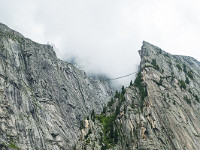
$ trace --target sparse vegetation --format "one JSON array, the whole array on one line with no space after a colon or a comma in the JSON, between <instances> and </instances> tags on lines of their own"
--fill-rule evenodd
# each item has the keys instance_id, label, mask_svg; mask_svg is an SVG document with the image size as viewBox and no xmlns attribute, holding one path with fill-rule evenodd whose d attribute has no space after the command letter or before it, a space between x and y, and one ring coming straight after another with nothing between
<instances>
[{"instance_id":1,"label":"sparse vegetation","mask_svg":"<svg viewBox=\"0 0 200 150\"><path fill-rule=\"evenodd\" d=\"M172 68L172 62L170 61L166 62L169 64L170 68Z\"/></svg>"},{"instance_id":2,"label":"sparse vegetation","mask_svg":"<svg viewBox=\"0 0 200 150\"><path fill-rule=\"evenodd\" d=\"M76 150L76 145L75 145L71 148L73 148L73 150Z\"/></svg>"},{"instance_id":3,"label":"sparse vegetation","mask_svg":"<svg viewBox=\"0 0 200 150\"><path fill-rule=\"evenodd\" d=\"M117 116L118 113L116 108L116 112L113 114L109 116L107 116L103 114L102 114L98 116L97 117L97 118L103 126L103 137L102 142L105 144L106 148L109 148L113 146L117 143L118 139L118 132L116 127L115 126L115 120Z\"/></svg>"},{"instance_id":4,"label":"sparse vegetation","mask_svg":"<svg viewBox=\"0 0 200 150\"><path fill-rule=\"evenodd\" d=\"M134 82L135 86L139 89L139 94L141 98L141 102L140 105L142 111L143 108L144 99L147 95L147 91L146 87L142 85L142 83L143 81L141 72L140 71L137 75L137 76Z\"/></svg>"},{"instance_id":5,"label":"sparse vegetation","mask_svg":"<svg viewBox=\"0 0 200 150\"><path fill-rule=\"evenodd\" d=\"M162 50L160 48L159 53L160 54L162 54Z\"/></svg>"},{"instance_id":6,"label":"sparse vegetation","mask_svg":"<svg viewBox=\"0 0 200 150\"><path fill-rule=\"evenodd\" d=\"M185 82L187 84L191 83L190 82L189 80L187 76Z\"/></svg>"},{"instance_id":7,"label":"sparse vegetation","mask_svg":"<svg viewBox=\"0 0 200 150\"><path fill-rule=\"evenodd\" d=\"M102 113L104 113L105 115L107 108L108 107L103 107L103 109Z\"/></svg>"},{"instance_id":8,"label":"sparse vegetation","mask_svg":"<svg viewBox=\"0 0 200 150\"><path fill-rule=\"evenodd\" d=\"M184 81L183 80L179 80L180 88L182 89L186 89L186 85Z\"/></svg>"},{"instance_id":9,"label":"sparse vegetation","mask_svg":"<svg viewBox=\"0 0 200 150\"><path fill-rule=\"evenodd\" d=\"M156 64L157 66L156 59L152 59L152 60L151 64L155 66Z\"/></svg>"},{"instance_id":10,"label":"sparse vegetation","mask_svg":"<svg viewBox=\"0 0 200 150\"><path fill-rule=\"evenodd\" d=\"M101 115L96 115L96 117L95 118L100 121L100 122L103 126L103 134L101 134L101 138L100 143L102 145L101 149L105 149L110 148L115 145L118 141L118 135L119 135L117 127L115 121L120 113L120 111L122 104L125 100L125 99L124 95L126 91L123 85L121 89L122 90L121 93L117 91L116 90L114 98L118 100L119 101L117 101L112 98L110 102L109 101L108 106L112 106L115 102L117 102L116 109L115 107L115 112L109 116L106 116L105 113L99 114ZM126 108L125 105L123 110L126 111Z\"/></svg>"},{"instance_id":11,"label":"sparse vegetation","mask_svg":"<svg viewBox=\"0 0 200 150\"><path fill-rule=\"evenodd\" d=\"M199 102L200 102L200 101L199 97L195 94L192 95L194 96L196 101Z\"/></svg>"},{"instance_id":12,"label":"sparse vegetation","mask_svg":"<svg viewBox=\"0 0 200 150\"><path fill-rule=\"evenodd\" d=\"M91 119L94 123L95 119L95 113L94 108L91 113Z\"/></svg>"},{"instance_id":13,"label":"sparse vegetation","mask_svg":"<svg viewBox=\"0 0 200 150\"><path fill-rule=\"evenodd\" d=\"M115 103L113 102L115 102L113 98L110 99L112 100L108 102L107 106L110 107Z\"/></svg>"},{"instance_id":14,"label":"sparse vegetation","mask_svg":"<svg viewBox=\"0 0 200 150\"><path fill-rule=\"evenodd\" d=\"M85 136L86 140L88 137L92 132L91 129L89 129L87 134Z\"/></svg>"},{"instance_id":15,"label":"sparse vegetation","mask_svg":"<svg viewBox=\"0 0 200 150\"><path fill-rule=\"evenodd\" d=\"M8 147L13 149L20 150L19 146L18 148L14 143L12 143L8 145Z\"/></svg>"},{"instance_id":16,"label":"sparse vegetation","mask_svg":"<svg viewBox=\"0 0 200 150\"><path fill-rule=\"evenodd\" d=\"M102 145L101 150L106 150L107 149L106 145Z\"/></svg>"},{"instance_id":17,"label":"sparse vegetation","mask_svg":"<svg viewBox=\"0 0 200 150\"><path fill-rule=\"evenodd\" d=\"M116 90L114 98L118 98L120 94L121 93L117 91L119 90Z\"/></svg>"},{"instance_id":18,"label":"sparse vegetation","mask_svg":"<svg viewBox=\"0 0 200 150\"><path fill-rule=\"evenodd\" d=\"M169 54L165 53L164 56L170 58Z\"/></svg>"},{"instance_id":19,"label":"sparse vegetation","mask_svg":"<svg viewBox=\"0 0 200 150\"><path fill-rule=\"evenodd\" d=\"M194 77L193 76L192 71L188 71L187 73L188 77L192 79L192 81Z\"/></svg>"},{"instance_id":20,"label":"sparse vegetation","mask_svg":"<svg viewBox=\"0 0 200 150\"><path fill-rule=\"evenodd\" d=\"M173 104L174 106L176 103L174 99Z\"/></svg>"},{"instance_id":21,"label":"sparse vegetation","mask_svg":"<svg viewBox=\"0 0 200 150\"><path fill-rule=\"evenodd\" d=\"M134 101L132 101L131 104L131 108L133 108L134 110L135 106Z\"/></svg>"},{"instance_id":22,"label":"sparse vegetation","mask_svg":"<svg viewBox=\"0 0 200 150\"><path fill-rule=\"evenodd\" d=\"M159 82L155 80L152 80L159 86L161 86L163 82L163 80L164 79L160 78Z\"/></svg>"},{"instance_id":23,"label":"sparse vegetation","mask_svg":"<svg viewBox=\"0 0 200 150\"><path fill-rule=\"evenodd\" d=\"M126 91L123 85L121 89L122 90L121 94L124 95Z\"/></svg>"},{"instance_id":24,"label":"sparse vegetation","mask_svg":"<svg viewBox=\"0 0 200 150\"><path fill-rule=\"evenodd\" d=\"M144 61L145 63L149 63L151 62L147 59L145 59Z\"/></svg>"},{"instance_id":25,"label":"sparse vegetation","mask_svg":"<svg viewBox=\"0 0 200 150\"><path fill-rule=\"evenodd\" d=\"M147 65L145 64L143 68L145 69L146 68L152 68L152 65Z\"/></svg>"},{"instance_id":26,"label":"sparse vegetation","mask_svg":"<svg viewBox=\"0 0 200 150\"><path fill-rule=\"evenodd\" d=\"M132 80L131 79L130 86L133 86Z\"/></svg>"},{"instance_id":27,"label":"sparse vegetation","mask_svg":"<svg viewBox=\"0 0 200 150\"><path fill-rule=\"evenodd\" d=\"M157 64L156 59L152 59L152 60L151 64L155 67L153 68L159 71L160 69L158 65Z\"/></svg>"},{"instance_id":28,"label":"sparse vegetation","mask_svg":"<svg viewBox=\"0 0 200 150\"><path fill-rule=\"evenodd\" d=\"M141 72L138 72L137 76L134 82L135 86L137 87L141 86L141 84L143 81Z\"/></svg>"},{"instance_id":29,"label":"sparse vegetation","mask_svg":"<svg viewBox=\"0 0 200 150\"><path fill-rule=\"evenodd\" d=\"M81 120L80 123L80 130L84 129L85 128L84 121L85 120Z\"/></svg>"},{"instance_id":30,"label":"sparse vegetation","mask_svg":"<svg viewBox=\"0 0 200 150\"><path fill-rule=\"evenodd\" d=\"M164 69L161 68L161 73L163 74L164 73Z\"/></svg>"},{"instance_id":31,"label":"sparse vegetation","mask_svg":"<svg viewBox=\"0 0 200 150\"><path fill-rule=\"evenodd\" d=\"M171 73L171 82L174 81L175 77L174 73Z\"/></svg>"},{"instance_id":32,"label":"sparse vegetation","mask_svg":"<svg viewBox=\"0 0 200 150\"><path fill-rule=\"evenodd\" d=\"M191 100L186 96L184 96L184 100L189 104L191 104Z\"/></svg>"},{"instance_id":33,"label":"sparse vegetation","mask_svg":"<svg viewBox=\"0 0 200 150\"><path fill-rule=\"evenodd\" d=\"M183 64L183 70L186 74L187 73L186 66L186 64Z\"/></svg>"},{"instance_id":34,"label":"sparse vegetation","mask_svg":"<svg viewBox=\"0 0 200 150\"><path fill-rule=\"evenodd\" d=\"M178 64L176 65L180 72L181 70L182 72L182 68L180 64Z\"/></svg>"}]
</instances>

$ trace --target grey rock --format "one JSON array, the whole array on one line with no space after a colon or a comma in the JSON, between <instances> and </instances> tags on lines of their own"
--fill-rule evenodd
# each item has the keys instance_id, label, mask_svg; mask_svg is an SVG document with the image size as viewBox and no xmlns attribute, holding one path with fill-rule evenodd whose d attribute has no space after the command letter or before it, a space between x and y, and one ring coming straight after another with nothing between
<instances>
[{"instance_id":1,"label":"grey rock","mask_svg":"<svg viewBox=\"0 0 200 150\"><path fill-rule=\"evenodd\" d=\"M109 101L112 94L112 91L108 84L99 80L94 80L87 77L84 71L78 69L71 64L58 59L53 49L50 45L39 44L26 38L19 33L9 28L5 24L0 24L0 145L5 149L13 147L17 147L23 150L37 150L44 149L48 150L69 149L80 137L80 132L79 128L81 119L87 116L94 109L97 113L101 112L104 105Z\"/></svg>"},{"instance_id":2,"label":"grey rock","mask_svg":"<svg viewBox=\"0 0 200 150\"><path fill-rule=\"evenodd\" d=\"M103 149L103 146L107 146L107 149L122 150L133 150L137 149L144 150L198 150L200 147L200 65L198 61L193 58L186 56L182 56L172 55L149 43L143 42L142 48L139 52L141 59L140 69L141 77L139 84L135 83L134 85L126 88L126 92L115 98L113 106L107 106L107 111L101 115L97 115L97 118L102 117L105 119L95 119L94 123L90 118L88 127L85 127L83 134L87 134L90 128L92 132L89 136L82 139L76 144L76 148L80 150L85 147L88 149ZM108 125L105 121L107 119L113 114L114 115L116 111L116 106L120 106L120 113L116 115L115 119L112 123L112 125ZM114 137L111 130L106 132L105 127L109 126L118 132L118 142L114 144ZM124 97L126 97L124 101L119 97ZM147 92L145 95L145 88Z\"/></svg>"}]
</instances>

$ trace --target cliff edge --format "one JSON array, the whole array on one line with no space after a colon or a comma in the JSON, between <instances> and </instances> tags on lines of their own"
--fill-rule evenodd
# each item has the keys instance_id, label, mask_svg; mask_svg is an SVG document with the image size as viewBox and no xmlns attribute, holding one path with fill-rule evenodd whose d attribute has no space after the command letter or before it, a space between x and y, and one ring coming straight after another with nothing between
<instances>
[{"instance_id":1,"label":"cliff edge","mask_svg":"<svg viewBox=\"0 0 200 150\"><path fill-rule=\"evenodd\" d=\"M90 113L93 109L98 112L102 111L104 105L109 101L112 94L112 89L105 83L98 80L93 80L87 77L84 71L79 70L71 64L58 59L52 47L48 45L39 44L26 38L19 33L9 28L5 24L0 24L0 149L17 148L24 150L49 149L59 150L62 149L68 149L79 139L80 133L79 129L82 118Z\"/></svg>"}]
</instances>

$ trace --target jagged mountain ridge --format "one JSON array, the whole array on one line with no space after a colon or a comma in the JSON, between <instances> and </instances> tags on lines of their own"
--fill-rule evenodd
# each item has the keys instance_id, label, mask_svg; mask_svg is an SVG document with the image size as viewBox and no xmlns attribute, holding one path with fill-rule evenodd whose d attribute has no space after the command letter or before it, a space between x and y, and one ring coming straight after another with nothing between
<instances>
[{"instance_id":1,"label":"jagged mountain ridge","mask_svg":"<svg viewBox=\"0 0 200 150\"><path fill-rule=\"evenodd\" d=\"M5 24L0 24L0 149L6 149L14 147L24 150L37 150L44 149L48 150L65 149L69 149L78 139L80 135L79 126L82 119L94 109L98 112L101 112L104 105L109 101L112 94L112 90L107 83L91 79L86 76L85 72L78 69L72 65L57 58L53 48L49 45L39 44L28 39L19 33L9 28Z\"/></svg>"},{"instance_id":2,"label":"jagged mountain ridge","mask_svg":"<svg viewBox=\"0 0 200 150\"><path fill-rule=\"evenodd\" d=\"M122 92L117 92L106 108L102 106L110 100L111 94L111 90L106 83L103 83L98 80L92 80L86 76L84 72L79 70L71 64L62 61L57 58L51 46L39 44L24 37L19 33L0 23L0 132L0 149L98 149L114 149L118 150L133 149L183 149L188 150L199 149L200 145L200 85L200 63L192 57L172 55L151 44L144 42L140 52L141 60L140 69L135 82L126 88L122 88ZM82 122L81 120L90 113L92 113ZM81 137L80 135L79 125L81 128ZM98 114L103 110L102 114Z\"/></svg>"},{"instance_id":3,"label":"jagged mountain ridge","mask_svg":"<svg viewBox=\"0 0 200 150\"><path fill-rule=\"evenodd\" d=\"M191 57L185 56L172 55L149 43L143 41L143 45L139 53L141 57L140 69L134 83L132 83L126 89L122 89L121 93L116 92L114 99L108 103L101 115L96 115L93 113L89 118L85 119L85 125L82 129L82 135L78 143L72 149L103 150L107 149L122 150L134 150L138 149L143 150L198 150L200 146L200 65L198 61Z\"/></svg>"}]
</instances>

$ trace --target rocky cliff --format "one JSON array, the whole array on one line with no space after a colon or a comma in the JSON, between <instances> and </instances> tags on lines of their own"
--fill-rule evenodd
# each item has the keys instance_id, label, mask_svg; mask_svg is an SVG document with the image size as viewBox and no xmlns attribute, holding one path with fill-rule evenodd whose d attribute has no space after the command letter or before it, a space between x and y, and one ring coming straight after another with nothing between
<instances>
[{"instance_id":1,"label":"rocky cliff","mask_svg":"<svg viewBox=\"0 0 200 150\"><path fill-rule=\"evenodd\" d=\"M85 73L72 65L58 59L52 47L48 45L39 44L24 37L19 33L0 23L0 149L8 149L37 150L53 150L68 149L79 139L80 131L79 129L81 120L94 109L97 112L101 112L104 105L110 100L111 90L107 84L97 80L93 80L87 77Z\"/></svg>"},{"instance_id":2,"label":"rocky cliff","mask_svg":"<svg viewBox=\"0 0 200 150\"><path fill-rule=\"evenodd\" d=\"M77 144L72 149L103 150L107 149L122 150L134 150L138 149L143 150L198 150L200 147L200 63L193 58L185 56L178 56L172 55L149 43L143 41L143 46L139 52L141 59L140 69L134 82L131 82L129 87L125 88L123 86L121 91L116 91L115 95L103 110L103 112L99 115L94 112L84 121L84 125L82 129L82 135Z\"/></svg>"},{"instance_id":3,"label":"rocky cliff","mask_svg":"<svg viewBox=\"0 0 200 150\"><path fill-rule=\"evenodd\" d=\"M144 42L139 53L141 57L140 69L138 71L135 81L130 83L130 86L126 88L122 87L121 91L116 91L112 99L112 89L105 83L100 81L88 78L84 72L78 69L71 64L58 59L51 46L39 44L28 39L19 33L0 23L0 149L45 150L66 150L70 149L77 150L103 150L107 149L122 150L134 150L138 149L161 150L198 150L200 146L200 63L193 58L186 56L182 56L172 55L151 44Z\"/></svg>"}]
</instances>

